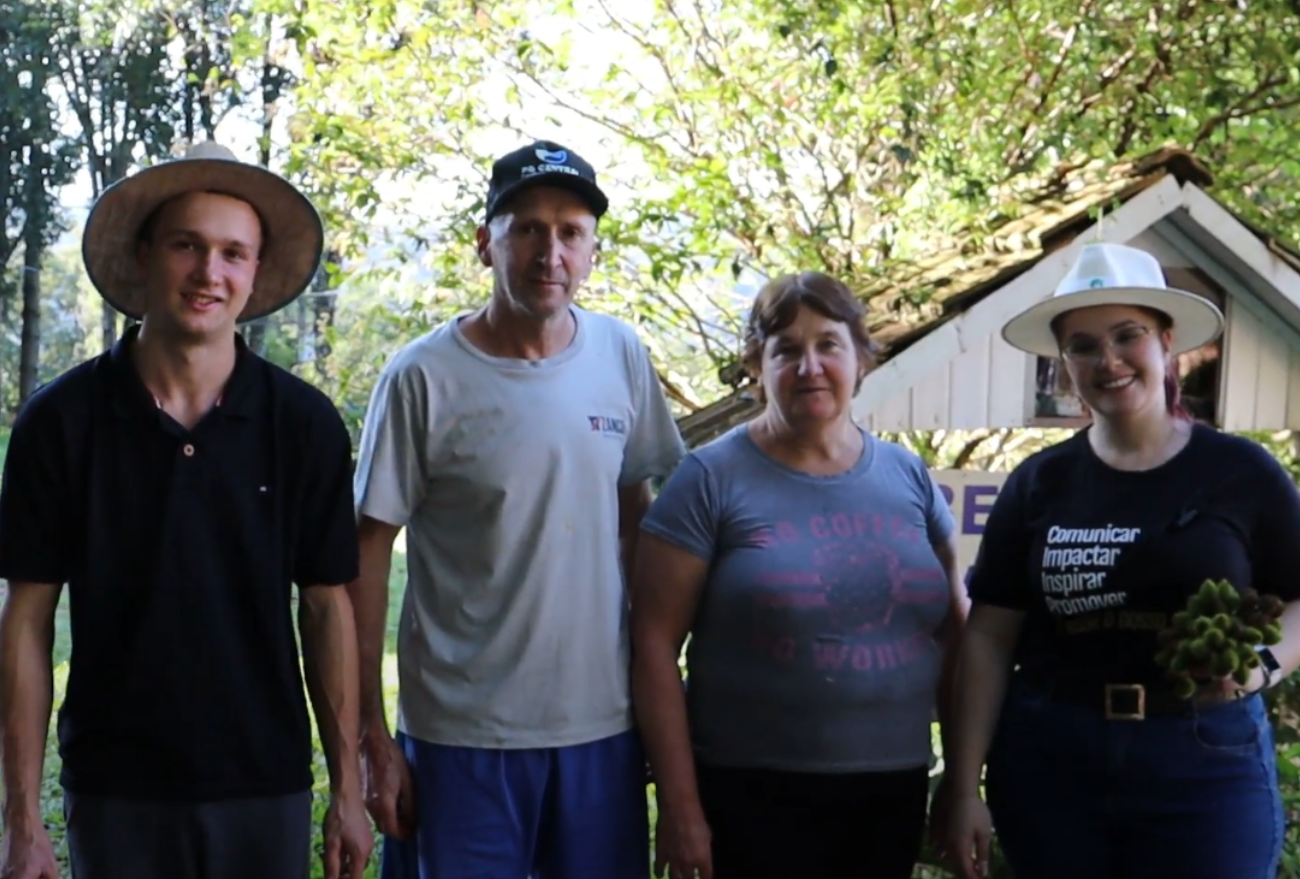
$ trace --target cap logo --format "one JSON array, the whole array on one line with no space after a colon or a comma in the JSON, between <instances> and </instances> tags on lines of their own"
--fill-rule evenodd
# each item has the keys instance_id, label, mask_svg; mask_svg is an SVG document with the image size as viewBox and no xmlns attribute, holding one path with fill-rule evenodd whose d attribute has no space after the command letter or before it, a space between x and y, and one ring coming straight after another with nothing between
<instances>
[{"instance_id":1,"label":"cap logo","mask_svg":"<svg viewBox=\"0 0 1300 879\"><path fill-rule=\"evenodd\" d=\"M545 149L539 148L535 150L535 154L539 161L544 164L555 164L562 165L567 163L568 156L567 151L562 150L558 151L549 151Z\"/></svg>"},{"instance_id":2,"label":"cap logo","mask_svg":"<svg viewBox=\"0 0 1300 879\"><path fill-rule=\"evenodd\" d=\"M569 166L561 164L542 164L538 165L527 165L520 168L520 173L521 179L541 174L561 173L580 177L581 175L577 170Z\"/></svg>"},{"instance_id":3,"label":"cap logo","mask_svg":"<svg viewBox=\"0 0 1300 879\"><path fill-rule=\"evenodd\" d=\"M1101 288L1105 286L1105 280L1100 277L1095 277L1090 280L1088 284L1088 288Z\"/></svg>"}]
</instances>

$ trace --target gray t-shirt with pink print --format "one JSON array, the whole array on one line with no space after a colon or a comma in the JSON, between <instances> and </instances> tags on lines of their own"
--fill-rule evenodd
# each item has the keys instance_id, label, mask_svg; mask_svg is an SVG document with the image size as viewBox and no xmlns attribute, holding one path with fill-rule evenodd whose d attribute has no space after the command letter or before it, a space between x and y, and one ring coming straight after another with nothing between
<instances>
[{"instance_id":1,"label":"gray t-shirt with pink print","mask_svg":"<svg viewBox=\"0 0 1300 879\"><path fill-rule=\"evenodd\" d=\"M930 727L942 655L935 636L948 611L949 587L932 545L943 543L954 530L953 515L939 487L916 454L865 433L864 455L849 472L829 477L809 475L784 466L760 450L743 425L687 456L664 486L643 523L644 530L710 562L709 574L687 648L687 697L691 735L697 758L708 764L812 772L884 771L925 766L931 755Z\"/></svg>"}]
</instances>

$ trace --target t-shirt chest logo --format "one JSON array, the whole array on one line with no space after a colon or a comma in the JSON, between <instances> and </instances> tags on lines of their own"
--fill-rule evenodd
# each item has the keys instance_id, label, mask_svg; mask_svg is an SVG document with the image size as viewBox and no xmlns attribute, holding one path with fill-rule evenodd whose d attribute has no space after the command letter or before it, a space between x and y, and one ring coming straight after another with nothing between
<instances>
[{"instance_id":1,"label":"t-shirt chest logo","mask_svg":"<svg viewBox=\"0 0 1300 879\"><path fill-rule=\"evenodd\" d=\"M1041 569L1041 581L1048 610L1055 616L1064 617L1123 607L1127 602L1127 592L1113 588L1107 581L1108 574L1124 550L1140 537L1142 529L1121 527L1109 524L1102 527L1063 527L1055 524L1047 530Z\"/></svg>"},{"instance_id":2,"label":"t-shirt chest logo","mask_svg":"<svg viewBox=\"0 0 1300 879\"><path fill-rule=\"evenodd\" d=\"M825 591L824 599L835 628L850 634L862 634L888 626L897 604L898 596L906 591L899 555L879 543L863 541L855 544L828 544L813 552L813 562ZM889 590L863 589L861 571L876 571L888 582Z\"/></svg>"},{"instance_id":3,"label":"t-shirt chest logo","mask_svg":"<svg viewBox=\"0 0 1300 879\"><path fill-rule=\"evenodd\" d=\"M608 436L625 437L628 432L626 419L599 415L589 415L588 418L591 431Z\"/></svg>"}]
</instances>

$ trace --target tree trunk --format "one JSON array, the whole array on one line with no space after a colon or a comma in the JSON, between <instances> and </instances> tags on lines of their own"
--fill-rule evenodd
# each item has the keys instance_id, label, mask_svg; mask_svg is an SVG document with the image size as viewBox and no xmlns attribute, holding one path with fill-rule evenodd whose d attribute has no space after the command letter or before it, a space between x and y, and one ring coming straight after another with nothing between
<instances>
[{"instance_id":1,"label":"tree trunk","mask_svg":"<svg viewBox=\"0 0 1300 879\"><path fill-rule=\"evenodd\" d=\"M309 319L308 301L305 297L301 297L293 304L296 309L297 338L295 362L299 364L306 362L315 340L311 330Z\"/></svg>"},{"instance_id":2,"label":"tree trunk","mask_svg":"<svg viewBox=\"0 0 1300 879\"><path fill-rule=\"evenodd\" d=\"M265 356L266 350L266 319L262 319L245 326L245 340L249 349L259 356Z\"/></svg>"},{"instance_id":3,"label":"tree trunk","mask_svg":"<svg viewBox=\"0 0 1300 879\"><path fill-rule=\"evenodd\" d=\"M102 305L103 309L101 326L102 332L103 351L110 350L118 338L118 314L108 302L104 301Z\"/></svg>"},{"instance_id":4,"label":"tree trunk","mask_svg":"<svg viewBox=\"0 0 1300 879\"><path fill-rule=\"evenodd\" d=\"M327 332L334 324L336 305L336 297L329 295L312 296L311 306L313 311L312 331L314 335L315 343L314 347L315 363L319 376L323 379L329 378L329 358L331 350ZM341 260L341 255L331 247L324 254L321 267L312 286L315 293L326 293L335 286L334 277L327 270L328 264L338 264Z\"/></svg>"},{"instance_id":5,"label":"tree trunk","mask_svg":"<svg viewBox=\"0 0 1300 879\"><path fill-rule=\"evenodd\" d=\"M262 103L261 132L258 158L262 167L270 169L272 164L271 148L274 122L277 111L277 103L282 89L280 72L273 59L273 32L274 16L267 12L263 20L266 43L262 59L261 82ZM267 335L270 318L264 318L247 327L246 338L249 348L260 356L266 356Z\"/></svg>"},{"instance_id":6,"label":"tree trunk","mask_svg":"<svg viewBox=\"0 0 1300 879\"><path fill-rule=\"evenodd\" d=\"M23 405L36 389L40 360L41 278L46 224L48 220L45 171L46 154L42 145L35 143L30 147L24 228L24 255L22 285L22 315L19 372L19 408Z\"/></svg>"},{"instance_id":7,"label":"tree trunk","mask_svg":"<svg viewBox=\"0 0 1300 879\"><path fill-rule=\"evenodd\" d=\"M41 316L41 273L44 247L39 224L28 224L36 227L26 235L22 290L22 321L19 378L19 405L23 405L36 389L40 364Z\"/></svg>"},{"instance_id":8,"label":"tree trunk","mask_svg":"<svg viewBox=\"0 0 1300 879\"><path fill-rule=\"evenodd\" d=\"M314 351L317 370L322 378L328 378L330 366L329 358L332 351L327 331L334 325L335 307L333 296L318 296L313 298L312 303L314 314L313 326L312 330L315 334L315 341Z\"/></svg>"}]
</instances>

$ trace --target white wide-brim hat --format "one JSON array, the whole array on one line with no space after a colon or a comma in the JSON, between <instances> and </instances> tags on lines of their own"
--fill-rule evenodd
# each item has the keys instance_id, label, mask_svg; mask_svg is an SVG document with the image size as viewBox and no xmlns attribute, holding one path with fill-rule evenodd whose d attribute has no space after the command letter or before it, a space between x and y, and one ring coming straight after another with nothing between
<instances>
[{"instance_id":1,"label":"white wide-brim hat","mask_svg":"<svg viewBox=\"0 0 1300 879\"><path fill-rule=\"evenodd\" d=\"M1003 327L1002 336L1012 346L1032 354L1052 358L1060 357L1060 347L1051 325L1058 316L1075 309L1095 306L1122 305L1154 309L1168 315L1173 325L1173 353L1178 354L1195 349L1217 338L1223 329L1223 315L1214 303L1194 293L1168 287L1158 259L1145 251L1131 246L1107 243L1092 243L1084 246L1070 271L1056 288L1052 297L1036 304L1015 317Z\"/></svg>"},{"instance_id":2,"label":"white wide-brim hat","mask_svg":"<svg viewBox=\"0 0 1300 879\"><path fill-rule=\"evenodd\" d=\"M264 168L239 161L229 149L211 141L192 146L185 155L147 168L108 187L93 206L83 232L82 253L88 276L102 297L116 310L139 321L145 310L146 290L136 254L142 225L166 201L191 192L221 193L247 202L261 218L264 240L251 296L238 318L242 323L272 314L296 299L311 283L319 267L324 247L324 230L320 216L308 198L284 178Z\"/></svg>"}]
</instances>

